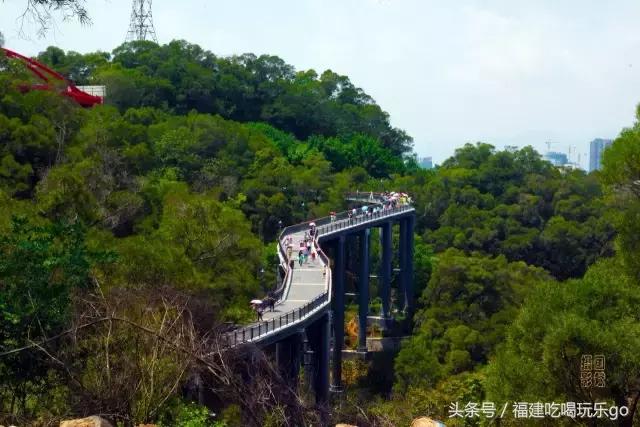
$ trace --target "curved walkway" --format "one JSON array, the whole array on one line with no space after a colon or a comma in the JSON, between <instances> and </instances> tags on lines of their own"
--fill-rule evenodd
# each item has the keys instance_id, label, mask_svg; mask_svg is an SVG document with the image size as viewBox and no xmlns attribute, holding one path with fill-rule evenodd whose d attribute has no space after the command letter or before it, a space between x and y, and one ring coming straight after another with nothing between
<instances>
[{"instance_id":1,"label":"curved walkway","mask_svg":"<svg viewBox=\"0 0 640 427\"><path fill-rule=\"evenodd\" d=\"M328 309L331 299L331 272L328 259L320 247L319 241L348 229L356 228L391 217L403 215L414 209L410 204L380 211L350 218L348 210L334 216L306 222L285 228L279 237L278 250L281 265L286 272L282 295L275 305L273 312L267 310L263 314L263 320L236 330L229 334L229 344L233 346L249 342L256 343L268 338L272 338L284 330L292 328L310 319L315 315ZM297 259L298 248L311 222L315 222L317 232L311 248L319 254L313 262L309 256L307 263L299 265ZM365 195L358 197L349 197L349 199L372 205L381 204L380 195L373 199ZM290 268L286 251L287 241L291 236L293 247L292 256L295 261L294 269ZM322 275L326 267L326 274Z\"/></svg>"}]
</instances>

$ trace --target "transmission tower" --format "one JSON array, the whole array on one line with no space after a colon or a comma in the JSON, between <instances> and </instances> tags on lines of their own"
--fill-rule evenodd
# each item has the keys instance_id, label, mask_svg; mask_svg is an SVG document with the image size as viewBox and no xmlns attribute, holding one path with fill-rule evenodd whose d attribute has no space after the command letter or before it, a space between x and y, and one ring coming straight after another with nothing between
<instances>
[{"instance_id":1,"label":"transmission tower","mask_svg":"<svg viewBox=\"0 0 640 427\"><path fill-rule=\"evenodd\" d=\"M129 27L126 38L126 42L144 40L150 40L156 42L158 42L153 23L152 12L152 0L133 0L132 12Z\"/></svg>"}]
</instances>

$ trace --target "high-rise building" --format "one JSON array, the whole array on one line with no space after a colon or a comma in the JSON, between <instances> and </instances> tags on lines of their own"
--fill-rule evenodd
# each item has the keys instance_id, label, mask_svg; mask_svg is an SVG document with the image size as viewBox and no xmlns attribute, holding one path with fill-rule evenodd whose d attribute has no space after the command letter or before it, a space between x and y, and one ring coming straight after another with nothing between
<instances>
[{"instance_id":1,"label":"high-rise building","mask_svg":"<svg viewBox=\"0 0 640 427\"><path fill-rule=\"evenodd\" d=\"M559 152L549 151L544 155L544 159L552 163L553 165L558 167L567 165L568 161L568 157L567 154Z\"/></svg>"},{"instance_id":2,"label":"high-rise building","mask_svg":"<svg viewBox=\"0 0 640 427\"><path fill-rule=\"evenodd\" d=\"M420 162L420 166L424 169L432 169L433 167L432 157L423 157Z\"/></svg>"},{"instance_id":3,"label":"high-rise building","mask_svg":"<svg viewBox=\"0 0 640 427\"><path fill-rule=\"evenodd\" d=\"M602 156L604 149L608 147L612 144L612 139L607 139L597 138L590 142L590 152L589 167L589 171L600 170L602 161Z\"/></svg>"}]
</instances>

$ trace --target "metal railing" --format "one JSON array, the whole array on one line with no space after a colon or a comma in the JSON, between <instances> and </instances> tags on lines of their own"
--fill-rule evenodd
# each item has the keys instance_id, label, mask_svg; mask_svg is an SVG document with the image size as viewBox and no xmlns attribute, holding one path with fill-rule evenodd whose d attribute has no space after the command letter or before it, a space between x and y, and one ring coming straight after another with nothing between
<instances>
[{"instance_id":1,"label":"metal railing","mask_svg":"<svg viewBox=\"0 0 640 427\"><path fill-rule=\"evenodd\" d=\"M368 211L367 212L357 211L356 215L347 216L347 218L333 221L326 225L318 227L318 233L319 235L331 233L332 232L341 230L389 216L413 209L413 207L409 205L404 205L382 210L377 210L376 212Z\"/></svg>"},{"instance_id":2,"label":"metal railing","mask_svg":"<svg viewBox=\"0 0 640 427\"><path fill-rule=\"evenodd\" d=\"M354 216L351 211L342 212L335 215L291 226L284 229L280 235L278 245L280 259L286 272L283 284L282 300L285 300L292 280L293 272L289 265L283 242L286 236L308 229L311 222L316 222L316 231L313 242L314 248L326 269L325 282L325 291L301 307L292 310L278 317L241 328L227 334L228 344L233 346L249 342L300 321L330 303L332 290L331 281L331 272L329 260L319 245L318 240L320 236L362 224L375 221L382 218L399 214L413 209L412 205L403 205L374 212L360 213Z\"/></svg>"},{"instance_id":3,"label":"metal railing","mask_svg":"<svg viewBox=\"0 0 640 427\"><path fill-rule=\"evenodd\" d=\"M320 307L329 302L329 292L324 292L303 306L290 311L278 317L234 331L229 336L229 344L233 346L251 341L266 334L283 328L291 324L296 323L303 319Z\"/></svg>"}]
</instances>

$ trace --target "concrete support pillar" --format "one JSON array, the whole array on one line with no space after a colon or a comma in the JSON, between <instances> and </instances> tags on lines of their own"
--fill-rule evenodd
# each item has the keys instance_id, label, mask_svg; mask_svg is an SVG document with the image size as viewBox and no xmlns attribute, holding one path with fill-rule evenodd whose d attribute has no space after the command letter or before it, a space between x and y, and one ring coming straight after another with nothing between
<instances>
[{"instance_id":1,"label":"concrete support pillar","mask_svg":"<svg viewBox=\"0 0 640 427\"><path fill-rule=\"evenodd\" d=\"M400 219L399 242L399 254L400 276L398 284L398 308L406 313L408 303L406 291L409 278L407 272L407 252L408 248L407 241L407 219Z\"/></svg>"},{"instance_id":2,"label":"concrete support pillar","mask_svg":"<svg viewBox=\"0 0 640 427\"><path fill-rule=\"evenodd\" d=\"M359 244L360 253L359 260L360 264L359 279L359 324L358 347L358 351L366 351L367 349L366 341L367 323L367 318L369 310L369 277L370 271L369 260L369 240L370 230L366 229L359 232Z\"/></svg>"},{"instance_id":3,"label":"concrete support pillar","mask_svg":"<svg viewBox=\"0 0 640 427\"><path fill-rule=\"evenodd\" d=\"M392 263L391 265L392 255L392 222L385 222L381 227L381 270L380 275L381 279L380 288L380 296L382 300L382 318L390 318L390 299L391 277Z\"/></svg>"},{"instance_id":4,"label":"concrete support pillar","mask_svg":"<svg viewBox=\"0 0 640 427\"><path fill-rule=\"evenodd\" d=\"M298 383L299 372L301 364L302 352L302 341L304 330L302 330L276 343L276 362L282 376L283 376L295 389Z\"/></svg>"},{"instance_id":5,"label":"concrete support pillar","mask_svg":"<svg viewBox=\"0 0 640 427\"><path fill-rule=\"evenodd\" d=\"M315 381L314 376L314 366L316 353L311 343L311 339L317 339L317 336L315 336L310 333L313 328L311 326L304 330L302 338L302 360L304 384L305 388L303 394L314 392L313 386Z\"/></svg>"},{"instance_id":6,"label":"concrete support pillar","mask_svg":"<svg viewBox=\"0 0 640 427\"><path fill-rule=\"evenodd\" d=\"M335 256L335 268L332 270L334 275L332 283L333 283L332 295L333 301L333 311L332 318L334 342L333 349L333 366L332 391L342 391L341 373L342 369L342 352L344 340L344 309L345 305L344 298L345 289L344 285L345 279L345 236L342 235L337 238Z\"/></svg>"},{"instance_id":7,"label":"concrete support pillar","mask_svg":"<svg viewBox=\"0 0 640 427\"><path fill-rule=\"evenodd\" d=\"M316 402L320 405L328 403L329 399L329 373L330 351L330 331L331 319L330 312L326 312L317 322L316 335L317 340L311 340L315 345L315 349L314 354L316 359L314 365L316 368L314 374L314 387L316 398Z\"/></svg>"},{"instance_id":8,"label":"concrete support pillar","mask_svg":"<svg viewBox=\"0 0 640 427\"><path fill-rule=\"evenodd\" d=\"M406 220L406 257L405 266L407 281L406 280L405 290L407 309L408 316L413 316L414 301L413 300L413 266L414 244L414 237L415 215L411 215Z\"/></svg>"}]
</instances>

